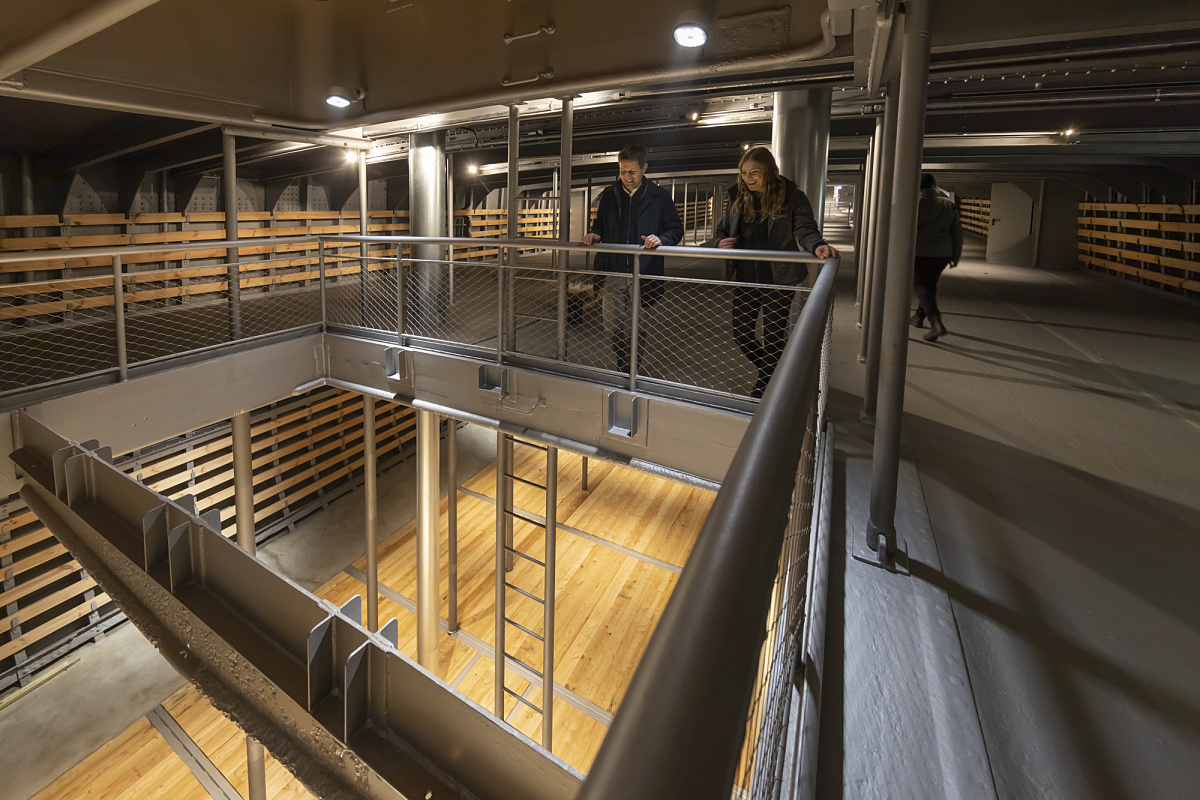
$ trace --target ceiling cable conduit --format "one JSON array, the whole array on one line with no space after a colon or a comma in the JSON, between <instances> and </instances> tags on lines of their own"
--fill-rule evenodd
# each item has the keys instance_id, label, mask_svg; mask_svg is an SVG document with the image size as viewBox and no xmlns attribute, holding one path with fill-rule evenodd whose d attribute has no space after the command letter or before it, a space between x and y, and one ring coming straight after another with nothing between
<instances>
[{"instance_id":1,"label":"ceiling cable conduit","mask_svg":"<svg viewBox=\"0 0 1200 800\"><path fill-rule=\"evenodd\" d=\"M372 143L365 139L313 133L309 131L284 131L276 129L226 124L222 129L224 133L235 136L293 143L299 143L366 150L370 149Z\"/></svg>"},{"instance_id":2,"label":"ceiling cable conduit","mask_svg":"<svg viewBox=\"0 0 1200 800\"><path fill-rule=\"evenodd\" d=\"M53 26L33 36L0 56L0 78L6 78L112 26L154 4L159 0L102 0L72 15Z\"/></svg>"}]
</instances>

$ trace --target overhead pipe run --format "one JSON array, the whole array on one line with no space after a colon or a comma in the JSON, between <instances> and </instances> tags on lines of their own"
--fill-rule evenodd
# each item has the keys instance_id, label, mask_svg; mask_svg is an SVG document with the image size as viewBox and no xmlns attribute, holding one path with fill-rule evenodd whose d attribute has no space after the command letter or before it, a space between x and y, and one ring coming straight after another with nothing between
<instances>
[{"instance_id":1,"label":"overhead pipe run","mask_svg":"<svg viewBox=\"0 0 1200 800\"><path fill-rule=\"evenodd\" d=\"M315 134L307 131L290 131L259 128L251 126L229 125L224 125L222 129L227 134L249 138L254 138L292 143L301 143L364 150L368 150L372 147L372 143L366 139L319 134Z\"/></svg>"},{"instance_id":2,"label":"overhead pipe run","mask_svg":"<svg viewBox=\"0 0 1200 800\"><path fill-rule=\"evenodd\" d=\"M21 44L0 55L0 79L9 77L117 23L158 2L158 0L104 0L78 12L59 23L26 40Z\"/></svg>"}]
</instances>

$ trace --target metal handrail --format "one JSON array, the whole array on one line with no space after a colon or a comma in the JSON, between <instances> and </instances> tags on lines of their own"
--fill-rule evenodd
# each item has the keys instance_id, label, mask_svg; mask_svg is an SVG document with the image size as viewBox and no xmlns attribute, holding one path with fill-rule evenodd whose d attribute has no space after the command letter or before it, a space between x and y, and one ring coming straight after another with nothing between
<instances>
[{"instance_id":1,"label":"metal handrail","mask_svg":"<svg viewBox=\"0 0 1200 800\"><path fill-rule=\"evenodd\" d=\"M729 798L742 746L762 638L805 432L803 423L818 385L821 345L832 300L837 261L832 258L824 265L755 416L749 426L685 566L577 800L685 797L694 800Z\"/></svg>"}]
</instances>

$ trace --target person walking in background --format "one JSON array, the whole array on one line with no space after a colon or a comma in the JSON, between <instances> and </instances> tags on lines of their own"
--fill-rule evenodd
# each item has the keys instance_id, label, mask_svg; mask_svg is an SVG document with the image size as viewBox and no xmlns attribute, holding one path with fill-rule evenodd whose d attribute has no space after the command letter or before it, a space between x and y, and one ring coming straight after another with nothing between
<instances>
[{"instance_id":1,"label":"person walking in background","mask_svg":"<svg viewBox=\"0 0 1200 800\"><path fill-rule=\"evenodd\" d=\"M646 148L637 143L622 148L618 155L619 179L600 193L594 222L580 242L587 247L600 242L608 244L638 244L649 250L678 244L683 238L683 227L670 193L644 177L648 166ZM601 294L604 329L615 355L618 372L628 372L630 355L631 279L612 275L604 276ZM632 254L596 253L594 270L632 274L634 259ZM655 304L666 290L662 281L653 281L643 287L640 300L643 309ZM640 256L641 275L660 276L665 274L664 256Z\"/></svg>"},{"instance_id":2,"label":"person walking in background","mask_svg":"<svg viewBox=\"0 0 1200 800\"><path fill-rule=\"evenodd\" d=\"M930 330L923 338L931 343L947 333L936 299L937 284L942 272L947 266L954 268L962 257L963 235L956 203L938 193L934 174L924 172L921 177L917 224L914 271L914 288L919 305L910 322L916 327L921 328L926 317L930 322Z\"/></svg>"},{"instance_id":3,"label":"person walking in background","mask_svg":"<svg viewBox=\"0 0 1200 800\"><path fill-rule=\"evenodd\" d=\"M716 228L717 247L727 249L798 251L802 248L821 258L837 258L839 252L824 240L815 220L810 201L794 182L780 175L774 156L767 147L753 147L740 158L738 182L729 189L728 211ZM732 324L735 341L743 353L759 371L750 396L761 398L786 345L790 308L795 292L765 288L761 285L798 286L808 277L807 265L800 263L728 260L726 264L726 279L760 286L735 287L733 295ZM762 339L757 338L756 329L760 314L762 318Z\"/></svg>"}]
</instances>

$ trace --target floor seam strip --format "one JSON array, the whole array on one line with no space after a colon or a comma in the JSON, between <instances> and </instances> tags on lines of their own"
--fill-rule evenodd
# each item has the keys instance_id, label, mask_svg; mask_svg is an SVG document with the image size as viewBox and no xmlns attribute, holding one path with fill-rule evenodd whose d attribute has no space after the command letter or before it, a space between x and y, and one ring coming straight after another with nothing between
<instances>
[{"instance_id":1,"label":"floor seam strip","mask_svg":"<svg viewBox=\"0 0 1200 800\"><path fill-rule=\"evenodd\" d=\"M563 531L588 540L650 564L657 566L677 574L681 574L682 568L665 561L604 539L598 536L559 522L557 528ZM459 490L464 493L475 498L495 505L495 499L460 485ZM536 519L540 524L544 524L545 520L544 516L522 509L515 509Z\"/></svg>"},{"instance_id":2,"label":"floor seam strip","mask_svg":"<svg viewBox=\"0 0 1200 800\"><path fill-rule=\"evenodd\" d=\"M605 726L610 726L614 715L593 702L555 682L554 687L554 697L560 699ZM482 640L461 628L457 632L450 633L447 620L439 617L439 627L448 634L458 639L476 651L477 655L495 659L494 648ZM416 603L392 588L380 583L378 587L379 593L402 606L411 612L416 614ZM511 665L507 668L532 683L541 683L541 678L516 665ZM344 568L343 573L362 583L366 584L366 574L352 565ZM454 684L456 687L461 678L461 674Z\"/></svg>"},{"instance_id":3,"label":"floor seam strip","mask_svg":"<svg viewBox=\"0 0 1200 800\"><path fill-rule=\"evenodd\" d=\"M242 800L241 796L228 779L216 766L169 712L160 704L145 715L153 726L202 786L214 800Z\"/></svg>"}]
</instances>

